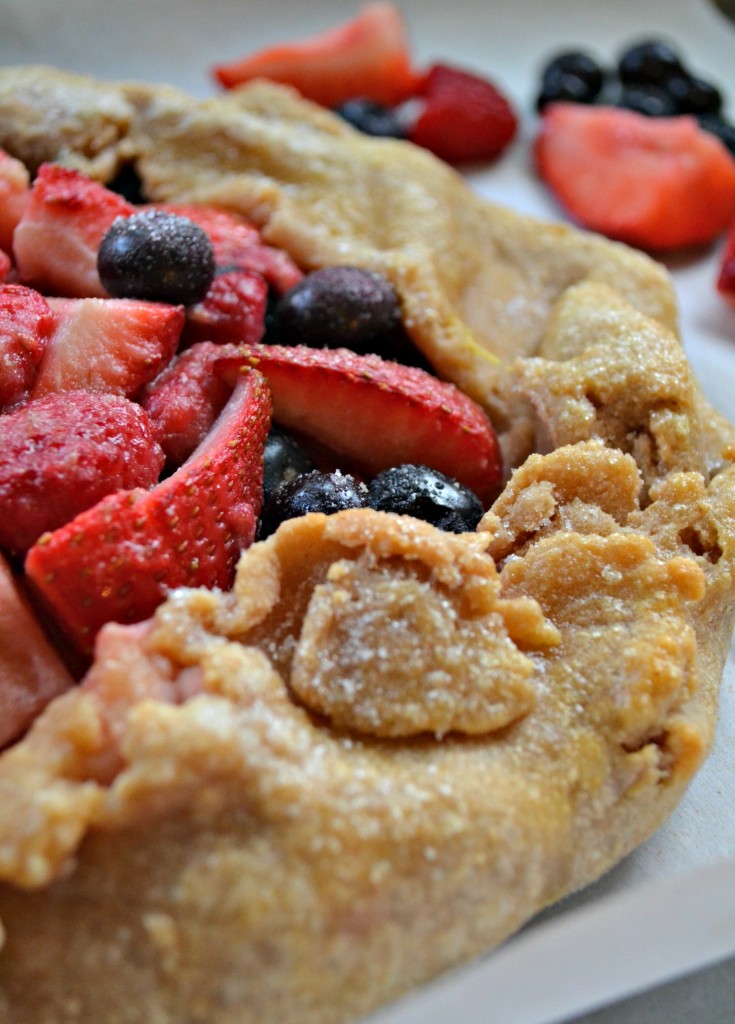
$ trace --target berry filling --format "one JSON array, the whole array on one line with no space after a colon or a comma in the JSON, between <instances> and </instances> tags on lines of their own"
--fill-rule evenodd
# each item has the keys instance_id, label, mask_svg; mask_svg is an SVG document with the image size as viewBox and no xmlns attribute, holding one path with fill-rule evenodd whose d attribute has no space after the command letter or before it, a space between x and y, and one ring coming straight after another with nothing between
<instances>
[{"instance_id":1,"label":"berry filling","mask_svg":"<svg viewBox=\"0 0 735 1024\"><path fill-rule=\"evenodd\" d=\"M13 163L6 163L9 185L0 219L12 228L7 256L14 284L0 284L0 513L0 552L8 564L9 588L47 627L64 661L78 672L86 666L100 628L108 622L133 623L147 619L171 590L179 586L230 587L241 551L294 516L372 506L429 521L446 530L473 530L500 483L501 463L496 436L486 414L458 389L427 372L404 327L399 296L384 275L355 267L329 267L304 275L285 253L267 246L252 223L224 210L186 205L135 205L76 171L44 164L32 185Z\"/></svg>"}]
</instances>

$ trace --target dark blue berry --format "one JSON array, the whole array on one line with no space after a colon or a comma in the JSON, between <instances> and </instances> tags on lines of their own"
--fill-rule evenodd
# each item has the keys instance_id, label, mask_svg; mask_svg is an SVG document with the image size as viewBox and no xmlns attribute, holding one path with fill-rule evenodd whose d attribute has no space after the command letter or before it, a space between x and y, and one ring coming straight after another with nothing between
<instances>
[{"instance_id":1,"label":"dark blue berry","mask_svg":"<svg viewBox=\"0 0 735 1024\"><path fill-rule=\"evenodd\" d=\"M540 113L550 104L554 102L589 103L595 102L596 94L592 94L584 81L575 74L561 72L544 80L536 99L536 110Z\"/></svg>"},{"instance_id":2,"label":"dark blue berry","mask_svg":"<svg viewBox=\"0 0 735 1024\"><path fill-rule=\"evenodd\" d=\"M328 515L345 509L366 507L368 492L364 484L355 481L353 477L339 473L324 473L315 470L282 483L274 490L263 510L260 521L259 538L264 539L274 533L281 523L289 519L299 517L311 512L320 512Z\"/></svg>"},{"instance_id":3,"label":"dark blue berry","mask_svg":"<svg viewBox=\"0 0 735 1024\"><path fill-rule=\"evenodd\" d=\"M401 139L406 138L406 128L396 110L367 99L355 98L348 101L334 109L336 113L355 128L368 135L378 137L389 137Z\"/></svg>"},{"instance_id":4,"label":"dark blue berry","mask_svg":"<svg viewBox=\"0 0 735 1024\"><path fill-rule=\"evenodd\" d=\"M266 440L264 451L264 504L268 502L272 493L281 483L292 480L298 476L314 469L314 464L310 458L292 437L273 425Z\"/></svg>"},{"instance_id":5,"label":"dark blue berry","mask_svg":"<svg viewBox=\"0 0 735 1024\"><path fill-rule=\"evenodd\" d=\"M720 115L714 114L707 114L699 116L698 120L700 127L714 135L726 146L731 153L735 156L735 126Z\"/></svg>"},{"instance_id":6,"label":"dark blue berry","mask_svg":"<svg viewBox=\"0 0 735 1024\"><path fill-rule=\"evenodd\" d=\"M557 55L548 62L543 69L541 77L543 84L565 75L571 75L580 80L586 87L590 98L594 98L601 90L605 75L601 65L590 55L581 51L567 51Z\"/></svg>"},{"instance_id":7,"label":"dark blue berry","mask_svg":"<svg viewBox=\"0 0 735 1024\"><path fill-rule=\"evenodd\" d=\"M676 111L681 114L717 114L722 110L723 100L720 90L713 84L703 79L688 75L681 75L670 78L665 84L666 91L676 105Z\"/></svg>"},{"instance_id":8,"label":"dark blue berry","mask_svg":"<svg viewBox=\"0 0 735 1024\"><path fill-rule=\"evenodd\" d=\"M112 296L136 298L175 304L191 305L203 299L209 288L215 272L214 252L208 237L202 229L187 218L156 210L148 210L126 218L117 218L102 238L97 263L100 279L104 287Z\"/></svg>"},{"instance_id":9,"label":"dark blue berry","mask_svg":"<svg viewBox=\"0 0 735 1024\"><path fill-rule=\"evenodd\" d=\"M272 328L275 339L283 344L301 344L313 347L346 347L358 353L389 354L395 342L403 333L400 305L394 288L383 275L356 267L334 266L312 272L283 296L274 310Z\"/></svg>"},{"instance_id":10,"label":"dark blue berry","mask_svg":"<svg viewBox=\"0 0 735 1024\"><path fill-rule=\"evenodd\" d=\"M616 106L652 117L665 117L675 115L677 111L676 103L667 92L653 85L642 84L630 84L622 89Z\"/></svg>"},{"instance_id":11,"label":"dark blue berry","mask_svg":"<svg viewBox=\"0 0 735 1024\"><path fill-rule=\"evenodd\" d=\"M377 510L411 516L428 522L445 531L459 533L474 530L483 514L483 507L478 497L470 490L455 480L435 470L423 465L405 464L384 470L375 477L369 485L369 505Z\"/></svg>"},{"instance_id":12,"label":"dark blue berry","mask_svg":"<svg viewBox=\"0 0 735 1024\"><path fill-rule=\"evenodd\" d=\"M688 73L679 54L663 40L645 40L630 47L621 55L618 65L618 74L622 83L643 82L660 86L673 77Z\"/></svg>"}]
</instances>

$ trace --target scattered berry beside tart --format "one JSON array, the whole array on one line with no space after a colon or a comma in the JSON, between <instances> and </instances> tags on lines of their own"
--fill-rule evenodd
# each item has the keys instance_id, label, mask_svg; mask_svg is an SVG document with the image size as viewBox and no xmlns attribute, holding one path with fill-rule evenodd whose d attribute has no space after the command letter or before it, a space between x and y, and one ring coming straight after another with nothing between
<instances>
[{"instance_id":1,"label":"scattered berry beside tart","mask_svg":"<svg viewBox=\"0 0 735 1024\"><path fill-rule=\"evenodd\" d=\"M735 160L719 141L701 129L693 117L653 119L629 110L558 103L546 107L535 143L535 156L538 172L570 216L582 226L647 250L663 251L711 242L729 226L735 216Z\"/></svg>"}]
</instances>

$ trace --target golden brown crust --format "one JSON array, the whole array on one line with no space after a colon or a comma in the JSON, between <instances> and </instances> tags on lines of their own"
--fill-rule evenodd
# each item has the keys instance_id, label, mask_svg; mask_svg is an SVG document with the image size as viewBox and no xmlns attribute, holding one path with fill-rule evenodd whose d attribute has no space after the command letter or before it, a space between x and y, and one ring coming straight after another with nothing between
<instances>
[{"instance_id":1,"label":"golden brown crust","mask_svg":"<svg viewBox=\"0 0 735 1024\"><path fill-rule=\"evenodd\" d=\"M2 1024L257 1024L339 1024L500 941L542 907L597 877L652 832L674 808L712 741L718 684L732 627L735 520L733 429L711 412L699 393L674 334L673 295L660 267L618 245L514 216L478 200L449 170L404 145L368 142L286 91L260 85L226 99L199 105L172 91L129 86L115 92L130 115L114 158L135 159L154 196L219 201L247 211L306 265L352 261L382 269L397 283L413 335L441 372L477 395L500 421L515 471L476 535L447 535L414 520L364 510L294 520L244 554L231 594L177 590L147 625L103 630L95 664L81 687L54 702L24 740L0 758L0 912L8 935L0 963ZM58 152L70 156L74 80L63 79ZM0 113L17 100L11 71L0 74ZM500 365L477 353L487 344L501 357Z\"/></svg>"}]
</instances>

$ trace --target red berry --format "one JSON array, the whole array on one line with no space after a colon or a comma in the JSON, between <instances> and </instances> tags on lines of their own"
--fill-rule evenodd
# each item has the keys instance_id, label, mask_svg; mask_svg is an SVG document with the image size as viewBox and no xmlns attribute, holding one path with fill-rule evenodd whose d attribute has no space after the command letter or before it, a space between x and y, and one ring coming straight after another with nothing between
<instances>
[{"instance_id":1,"label":"red berry","mask_svg":"<svg viewBox=\"0 0 735 1024\"><path fill-rule=\"evenodd\" d=\"M203 300L188 309L184 333L184 343L189 344L200 341L211 341L219 344L234 343L255 343L261 340L265 330L265 318L269 286L260 274L238 268L216 275Z\"/></svg>"},{"instance_id":2,"label":"red berry","mask_svg":"<svg viewBox=\"0 0 735 1024\"><path fill-rule=\"evenodd\" d=\"M719 140L699 127L695 119L687 116L655 119L624 109L557 103L545 109L535 147L537 170L570 216L582 226L627 243L651 250L665 250L710 242L735 219L735 160Z\"/></svg>"},{"instance_id":3,"label":"red berry","mask_svg":"<svg viewBox=\"0 0 735 1024\"><path fill-rule=\"evenodd\" d=\"M53 312L44 298L34 290L20 285L6 284L0 286L0 408L16 403L26 397L32 386L48 341L55 328L56 320Z\"/></svg>"},{"instance_id":4,"label":"red berry","mask_svg":"<svg viewBox=\"0 0 735 1024\"><path fill-rule=\"evenodd\" d=\"M266 375L273 395L274 419L285 428L297 430L339 454L353 460L371 474L401 463L424 464L456 478L485 501L495 494L501 475L501 462L496 435L482 409L451 384L442 382L420 369L389 362L373 355L358 355L346 349L313 349L302 346L243 345L237 358L222 360L222 374L236 380L238 366L253 365Z\"/></svg>"},{"instance_id":5,"label":"red berry","mask_svg":"<svg viewBox=\"0 0 735 1024\"><path fill-rule=\"evenodd\" d=\"M729 231L721 258L717 283L717 290L726 298L735 303L735 222Z\"/></svg>"},{"instance_id":6,"label":"red berry","mask_svg":"<svg viewBox=\"0 0 735 1024\"><path fill-rule=\"evenodd\" d=\"M208 341L194 345L184 352L165 368L161 374L143 390L139 400L151 419L155 436L166 455L168 468L178 467L189 457L206 436L224 407L232 391L232 386L223 381L216 371L217 362L225 355L237 356L236 346L223 346Z\"/></svg>"},{"instance_id":7,"label":"red berry","mask_svg":"<svg viewBox=\"0 0 735 1024\"><path fill-rule=\"evenodd\" d=\"M423 108L408 133L409 140L451 163L493 159L502 153L515 136L517 129L517 118L509 101L494 84L476 75L438 63L429 70L417 91L424 101Z\"/></svg>"},{"instance_id":8,"label":"red berry","mask_svg":"<svg viewBox=\"0 0 735 1024\"><path fill-rule=\"evenodd\" d=\"M303 40L269 47L245 58L217 66L213 73L222 85L231 88L256 78L266 78L295 87L307 98L328 107L334 107L357 96L389 105L401 102L414 92L417 76L412 66L405 24L400 11L391 3L377 2L368 4L350 21Z\"/></svg>"},{"instance_id":9,"label":"red berry","mask_svg":"<svg viewBox=\"0 0 735 1024\"><path fill-rule=\"evenodd\" d=\"M30 176L26 166L0 149L0 248L7 253L12 252L13 232L25 209L28 200Z\"/></svg>"},{"instance_id":10,"label":"red berry","mask_svg":"<svg viewBox=\"0 0 735 1024\"><path fill-rule=\"evenodd\" d=\"M14 553L25 552L44 532L56 529L119 488L150 487L157 481L164 459L146 414L139 406L121 397L75 390L62 395L54 394L35 400L0 418L0 547Z\"/></svg>"},{"instance_id":11,"label":"red berry","mask_svg":"<svg viewBox=\"0 0 735 1024\"><path fill-rule=\"evenodd\" d=\"M26 575L69 639L86 653L91 653L96 632L108 621L131 623L148 618L171 589L181 586L230 587L240 552L253 541L262 498L263 449L270 422L270 398L262 376L252 372L239 381L228 403L204 442L181 468L151 490L118 490L52 533L44 536L28 553L25 563Z\"/></svg>"}]
</instances>

